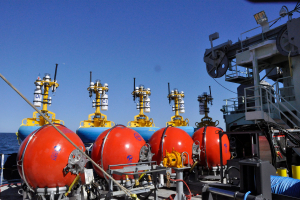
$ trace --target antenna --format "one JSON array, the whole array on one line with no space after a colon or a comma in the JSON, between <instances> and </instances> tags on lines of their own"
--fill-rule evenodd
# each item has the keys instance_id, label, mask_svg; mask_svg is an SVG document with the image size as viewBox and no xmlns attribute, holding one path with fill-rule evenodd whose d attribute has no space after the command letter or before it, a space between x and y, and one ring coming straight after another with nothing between
<instances>
[{"instance_id":1,"label":"antenna","mask_svg":"<svg viewBox=\"0 0 300 200\"><path fill-rule=\"evenodd\" d=\"M212 97L211 94L211 86L209 86L210 96L211 99ZM211 100L211 105L214 105L212 103L212 99Z\"/></svg>"},{"instance_id":2,"label":"antenna","mask_svg":"<svg viewBox=\"0 0 300 200\"><path fill-rule=\"evenodd\" d=\"M90 71L90 84L91 86L92 78L92 71ZM92 90L90 88L89 95L90 99L92 96Z\"/></svg>"},{"instance_id":3,"label":"antenna","mask_svg":"<svg viewBox=\"0 0 300 200\"><path fill-rule=\"evenodd\" d=\"M136 96L134 92L133 95L133 99L135 102L135 98ZM133 92L135 91L135 77L134 80L134 85Z\"/></svg>"},{"instance_id":4,"label":"antenna","mask_svg":"<svg viewBox=\"0 0 300 200\"><path fill-rule=\"evenodd\" d=\"M92 71L90 71L90 84L92 81Z\"/></svg>"},{"instance_id":5,"label":"antenna","mask_svg":"<svg viewBox=\"0 0 300 200\"><path fill-rule=\"evenodd\" d=\"M169 101L169 105L171 103L170 92L170 83L168 81L168 91Z\"/></svg>"},{"instance_id":6,"label":"antenna","mask_svg":"<svg viewBox=\"0 0 300 200\"><path fill-rule=\"evenodd\" d=\"M57 70L58 64L56 64L55 72L54 79L54 83L56 80Z\"/></svg>"},{"instance_id":7,"label":"antenna","mask_svg":"<svg viewBox=\"0 0 300 200\"><path fill-rule=\"evenodd\" d=\"M56 65L54 77L54 82L56 82L57 69L58 65L57 63ZM52 87L52 92L55 92L56 90L56 88L55 83Z\"/></svg>"}]
</instances>

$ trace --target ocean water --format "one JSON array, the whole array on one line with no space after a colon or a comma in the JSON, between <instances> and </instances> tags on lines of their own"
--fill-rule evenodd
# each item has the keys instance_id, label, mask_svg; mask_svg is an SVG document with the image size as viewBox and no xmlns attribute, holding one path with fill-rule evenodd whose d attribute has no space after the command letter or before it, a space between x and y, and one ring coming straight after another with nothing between
<instances>
[{"instance_id":1,"label":"ocean water","mask_svg":"<svg viewBox=\"0 0 300 200\"><path fill-rule=\"evenodd\" d=\"M20 179L16 166L16 158L7 154L10 154L17 153L19 149L19 146L16 134L14 133L0 133L0 154L4 154L4 166L3 175L2 184L6 184L12 182L20 182L19 179ZM0 164L0 167L1 169L1 165ZM1 170L0 169L0 172L1 174ZM7 165L8 163L9 167ZM1 159L0 162L1 163Z\"/></svg>"},{"instance_id":2,"label":"ocean water","mask_svg":"<svg viewBox=\"0 0 300 200\"><path fill-rule=\"evenodd\" d=\"M0 153L5 154L17 153L19 148L19 146L16 134L14 133L0 133Z\"/></svg>"}]
</instances>

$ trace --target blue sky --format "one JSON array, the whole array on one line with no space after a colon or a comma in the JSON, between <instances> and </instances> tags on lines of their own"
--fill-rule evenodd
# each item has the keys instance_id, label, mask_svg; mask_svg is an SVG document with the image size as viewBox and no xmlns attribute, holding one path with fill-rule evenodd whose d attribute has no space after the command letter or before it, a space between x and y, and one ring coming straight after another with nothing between
<instances>
[{"instance_id":1,"label":"blue sky","mask_svg":"<svg viewBox=\"0 0 300 200\"><path fill-rule=\"evenodd\" d=\"M185 92L186 113L182 117L189 118L191 127L202 118L199 114L199 107L197 96L208 91L209 84L212 88L212 93L214 100L210 115L215 120L220 120L220 127L225 127L221 109L225 99L237 96L222 88L207 73L203 57L205 49L210 47L208 35L218 31L221 37L215 41L216 45L224 42L229 39L236 43L241 33L257 26L253 14L265 10L270 21L278 17L282 3L255 4L242 0L156 1L27 1L14 1L2 0L0 4L0 72L21 92L32 102L35 87L33 83L39 74L43 75L47 72L54 76L55 64L59 63L57 79L60 85L52 99L52 106L48 109L55 112L58 119L64 120L67 127L74 131L79 127L79 122L86 119L89 113L93 113L92 102L88 95L87 88L89 84L89 72L93 71L93 80L100 79L102 83L109 83L109 110L103 113L108 115L108 119L118 124L127 124L138 112L132 98L133 80L135 76L137 85L142 84L151 88L151 112L147 115L153 119L157 127L163 127L173 114L167 98L167 83L170 82L171 89L176 88ZM0 132L17 132L23 118L32 117L33 109L4 82L0 79ZM228 83L222 78L217 79L222 85L236 92L237 84ZM291 11L297 3L284 3ZM286 17L277 24L286 22Z\"/></svg>"}]
</instances>

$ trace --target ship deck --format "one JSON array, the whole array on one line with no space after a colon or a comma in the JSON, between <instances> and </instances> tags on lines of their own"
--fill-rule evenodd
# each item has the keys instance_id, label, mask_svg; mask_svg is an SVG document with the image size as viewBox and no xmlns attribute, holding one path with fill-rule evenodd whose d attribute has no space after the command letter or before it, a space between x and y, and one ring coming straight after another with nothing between
<instances>
[{"instance_id":1,"label":"ship deck","mask_svg":"<svg viewBox=\"0 0 300 200\"><path fill-rule=\"evenodd\" d=\"M22 200L23 198L23 196L17 193L21 189L21 185L20 183L16 184L14 183L12 184L8 184L4 185L1 187L0 200ZM189 186L193 196L194 194L195 196L192 197L192 200L201 200L202 198L202 196L198 193L201 193L201 187L202 183L200 182L196 183L190 183ZM158 199L167 199L170 195L175 194L176 194L176 188L162 188L158 189ZM188 195L190 193L189 192L185 186L184 188L184 193ZM152 193L147 199L154 199L154 195ZM72 198L70 198L70 200L74 199ZM32 198L35 199L39 199L37 198ZM124 199L122 198L117 198L120 199ZM197 194L199 194L199 195L195 195ZM105 199L103 198L102 198L103 200Z\"/></svg>"}]
</instances>

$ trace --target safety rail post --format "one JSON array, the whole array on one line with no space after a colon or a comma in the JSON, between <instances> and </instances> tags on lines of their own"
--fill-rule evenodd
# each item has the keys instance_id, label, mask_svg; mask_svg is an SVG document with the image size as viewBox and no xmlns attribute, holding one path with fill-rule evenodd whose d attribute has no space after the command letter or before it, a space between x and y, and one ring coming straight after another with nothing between
<instances>
[{"instance_id":1,"label":"safety rail post","mask_svg":"<svg viewBox=\"0 0 300 200\"><path fill-rule=\"evenodd\" d=\"M286 116L282 110L281 111L280 106L282 107L290 114L300 123L300 119L287 107L281 102L279 100L279 95L276 96L272 94L269 95L277 100L277 103L275 107L278 111L280 119L281 118L281 114L295 126L297 126L290 118ZM300 112L295 108L287 101L283 98L282 97L282 101L284 101L290 106L298 113ZM274 104L272 103L271 103L272 105Z\"/></svg>"},{"instance_id":2,"label":"safety rail post","mask_svg":"<svg viewBox=\"0 0 300 200\"><path fill-rule=\"evenodd\" d=\"M4 161L4 154L0 154L1 156L1 173L0 184L0 188L2 186L3 180L3 175ZM0 190L1 192L1 189Z\"/></svg>"},{"instance_id":3,"label":"safety rail post","mask_svg":"<svg viewBox=\"0 0 300 200\"><path fill-rule=\"evenodd\" d=\"M247 95L246 88L244 88L245 104L245 112L247 112Z\"/></svg>"},{"instance_id":4,"label":"safety rail post","mask_svg":"<svg viewBox=\"0 0 300 200\"><path fill-rule=\"evenodd\" d=\"M259 85L258 88L259 86L260 96L260 105L261 109L260 107L261 111L262 119L264 119L263 103L262 98L263 93L262 92L262 87L264 86Z\"/></svg>"},{"instance_id":5,"label":"safety rail post","mask_svg":"<svg viewBox=\"0 0 300 200\"><path fill-rule=\"evenodd\" d=\"M270 111L270 104L269 100L270 102L269 97L270 89L269 91L270 87L266 93L267 97L266 95L266 100L268 108L268 116L270 117L271 112ZM272 97L271 100L272 102Z\"/></svg>"}]
</instances>

